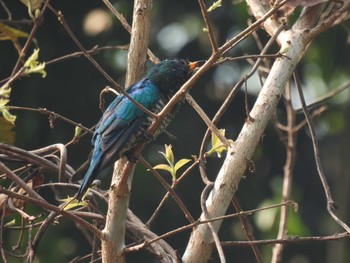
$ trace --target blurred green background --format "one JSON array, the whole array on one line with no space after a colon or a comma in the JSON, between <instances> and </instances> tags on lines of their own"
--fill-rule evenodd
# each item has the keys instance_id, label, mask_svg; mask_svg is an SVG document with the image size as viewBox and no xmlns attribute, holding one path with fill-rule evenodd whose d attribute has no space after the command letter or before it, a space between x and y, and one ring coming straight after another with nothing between
<instances>
[{"instance_id":1,"label":"blurred green background","mask_svg":"<svg viewBox=\"0 0 350 263\"><path fill-rule=\"evenodd\" d=\"M90 127L97 123L101 115L99 107L99 93L109 83L83 56L47 66L47 78L36 75L20 79L13 84L10 105L37 108L46 108L84 125ZM211 48L197 1L178 0L174 1L153 1L150 48L159 58L180 57L192 60L207 59L211 53ZM349 92L345 91L326 103L328 110L314 121L320 144L322 163L335 200L339 208L337 214L346 222L350 222L349 187L350 126L349 101ZM305 236L330 235L342 231L327 214L325 197L316 171L311 140L306 127L298 135L297 154L292 199L299 203L299 211L290 213L289 234ZM298 69L301 77L306 98L310 102L347 81L350 73L349 65L350 53L348 39L348 27L342 25L319 36L310 47ZM285 149L278 136L274 127L270 124L254 156L256 172L247 174L246 179L241 182L237 195L244 210L280 202L285 158ZM50 1L55 8L62 11L67 22L74 33L87 50L95 46L128 45L130 37L118 21L100 1L77 1ZM167 130L178 138L174 141L163 135L146 147L143 156L153 165L165 162L158 151L163 151L165 143L172 144L175 158L189 158L197 154L206 126L189 105L185 105ZM209 116L212 118L231 89L251 68L246 61L228 63L214 67L203 76L190 92ZM40 148L51 144L68 142L74 136L74 127L59 120L55 121L54 129L49 127L48 116L30 112L12 111L17 117L15 130L16 136L16 146L29 150ZM46 231L37 253L37 262L67 262L78 256L88 254L91 249L80 232L71 221L64 219ZM335 242L307 243L286 246L283 256L283 262L350 262L349 240ZM48 61L79 50L53 14L48 11L34 41L40 49L39 61ZM143 166L138 166L134 179L130 207L135 214L146 222L166 192L159 183ZM223 1L223 6L214 11L211 15L218 43L222 44L245 28L249 17L245 3L234 4L230 1ZM200 194L204 187L196 168L179 186L176 191L196 219L201 213L199 201ZM240 92L236 97L217 127L226 129L226 137L232 139L236 138L245 120L244 93ZM94 58L120 84L124 85L127 51L111 50L95 54ZM178 206L170 199L150 229L159 235L188 223ZM276 238L278 226L278 209L264 213L258 213L249 217L256 239ZM0 80L10 75L17 58L17 53L10 41L0 41ZM68 149L68 163L76 169L85 161L91 148L90 136L86 136ZM224 221L220 234L222 240L245 240L239 219ZM224 249L228 262L256 262L250 247L233 247ZM230 51L227 55L234 56L259 53L254 40L249 38ZM4 0L15 21L28 17L26 7L18 1ZM186 247L190 230L166 239L181 255ZM125 0L112 2L131 24L133 3ZM210 179L214 180L224 158L209 157L207 169ZM249 100L251 107L260 88L258 79L255 75L248 83ZM151 256L143 252L128 255L128 262L155 262ZM4 231L4 247L9 250L17 238L17 231ZM266 263L270 260L272 245L260 247ZM285 120L285 110L282 102L277 111L280 120ZM43 189L40 193L54 202L51 189ZM268 40L268 36L260 30L259 36L263 44ZM102 188L107 189L111 179L104 176ZM57 181L57 175L47 175L45 181ZM35 214L39 213L37 208L29 206L27 212ZM0 6L0 19L6 19L6 12ZM20 29L29 33L31 26L22 24ZM212 262L220 262L214 252ZM107 95L107 101L113 100L113 95ZM10 257L10 262L23 262ZM295 95L295 106L299 107L298 99ZM270 53L277 52L277 45ZM170 175L163 175L171 182ZM298 121L304 117L299 113ZM228 213L234 212L231 206Z\"/></svg>"}]
</instances>

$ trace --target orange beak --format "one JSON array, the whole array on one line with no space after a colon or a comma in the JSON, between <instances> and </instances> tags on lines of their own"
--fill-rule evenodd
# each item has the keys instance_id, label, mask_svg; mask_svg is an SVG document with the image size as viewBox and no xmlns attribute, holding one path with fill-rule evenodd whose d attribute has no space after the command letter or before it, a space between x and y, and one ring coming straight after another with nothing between
<instances>
[{"instance_id":1,"label":"orange beak","mask_svg":"<svg viewBox=\"0 0 350 263\"><path fill-rule=\"evenodd\" d=\"M189 71L191 72L195 70L197 68L203 65L206 61L207 60L198 60L200 61L190 62L188 63Z\"/></svg>"}]
</instances>

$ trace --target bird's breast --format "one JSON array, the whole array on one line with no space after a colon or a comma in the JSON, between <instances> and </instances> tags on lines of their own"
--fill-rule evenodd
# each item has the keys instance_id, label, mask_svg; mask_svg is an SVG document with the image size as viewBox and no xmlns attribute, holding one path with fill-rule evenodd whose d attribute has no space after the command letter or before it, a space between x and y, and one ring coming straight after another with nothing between
<instances>
[{"instance_id":1,"label":"bird's breast","mask_svg":"<svg viewBox=\"0 0 350 263\"><path fill-rule=\"evenodd\" d=\"M151 125L152 124L154 120L151 116L147 116L139 128L132 136L122 151L123 153L127 151L133 151L140 142L145 139L145 133ZM171 121L175 116L179 109L180 105L178 103L162 121L158 128L152 138L156 138L162 131L164 131ZM156 102L154 106L150 109L153 113L158 114L165 106L168 103L169 99L167 98L162 97Z\"/></svg>"}]
</instances>

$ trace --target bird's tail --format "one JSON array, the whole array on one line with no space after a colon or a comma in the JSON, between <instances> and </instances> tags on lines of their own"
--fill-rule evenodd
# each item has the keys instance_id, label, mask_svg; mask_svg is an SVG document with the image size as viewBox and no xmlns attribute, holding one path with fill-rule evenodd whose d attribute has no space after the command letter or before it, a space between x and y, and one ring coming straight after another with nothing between
<instances>
[{"instance_id":1,"label":"bird's tail","mask_svg":"<svg viewBox=\"0 0 350 263\"><path fill-rule=\"evenodd\" d=\"M80 202L82 199L87 190L91 185L95 178L97 177L98 173L98 169L100 161L102 154L102 152L99 152L97 155L94 153L95 156L93 156L91 161L90 166L85 175L82 183L76 195L76 199Z\"/></svg>"}]
</instances>

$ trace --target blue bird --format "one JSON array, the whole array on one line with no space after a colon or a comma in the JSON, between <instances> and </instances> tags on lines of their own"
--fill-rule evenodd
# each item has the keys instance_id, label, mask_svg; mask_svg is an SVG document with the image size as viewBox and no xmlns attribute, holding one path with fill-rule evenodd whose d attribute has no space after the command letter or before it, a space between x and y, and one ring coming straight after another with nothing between
<instances>
[{"instance_id":1,"label":"blue bird","mask_svg":"<svg viewBox=\"0 0 350 263\"><path fill-rule=\"evenodd\" d=\"M145 132L152 123L153 119L140 109L130 100L125 96L121 94L108 106L97 126L92 139L92 143L94 147L90 165L85 175L82 183L76 195L77 200L80 202L83 196L94 180L102 171L110 166L128 152L132 151L135 147L145 136ZM144 78L130 87L127 92L132 98L144 107L155 113L159 113L171 98L190 77L194 69L200 65L201 61L193 62L189 62L183 59L169 59L161 62L151 68ZM164 120L156 132L155 136L165 129L178 110L179 106L178 104Z\"/></svg>"}]
</instances>

